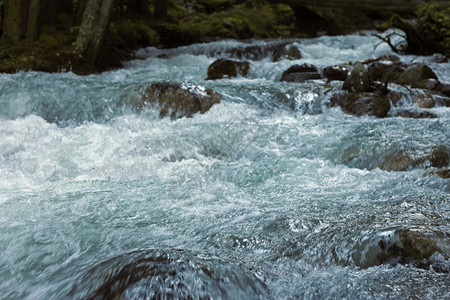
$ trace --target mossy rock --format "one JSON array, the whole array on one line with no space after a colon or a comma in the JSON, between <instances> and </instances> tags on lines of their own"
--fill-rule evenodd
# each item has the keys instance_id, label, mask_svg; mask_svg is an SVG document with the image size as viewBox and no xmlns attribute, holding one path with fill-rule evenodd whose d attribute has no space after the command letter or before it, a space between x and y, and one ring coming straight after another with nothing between
<instances>
[{"instance_id":1,"label":"mossy rock","mask_svg":"<svg viewBox=\"0 0 450 300\"><path fill-rule=\"evenodd\" d=\"M237 38L242 39L244 39L252 37L255 31L255 29L253 25L249 23L249 21L244 18L240 17L225 17L222 22L222 26L228 29L236 34Z\"/></svg>"},{"instance_id":2,"label":"mossy rock","mask_svg":"<svg viewBox=\"0 0 450 300\"><path fill-rule=\"evenodd\" d=\"M45 33L41 34L41 35L39 39L40 45L46 48L52 48L58 45L59 43L57 39L55 37Z\"/></svg>"}]
</instances>

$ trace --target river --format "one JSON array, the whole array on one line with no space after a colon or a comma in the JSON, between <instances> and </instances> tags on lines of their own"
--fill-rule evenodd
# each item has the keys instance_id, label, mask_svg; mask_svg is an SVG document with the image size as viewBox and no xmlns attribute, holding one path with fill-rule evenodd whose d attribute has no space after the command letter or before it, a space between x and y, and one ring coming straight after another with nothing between
<instances>
[{"instance_id":1,"label":"river","mask_svg":"<svg viewBox=\"0 0 450 300\"><path fill-rule=\"evenodd\" d=\"M310 63L320 67L378 57L393 52L368 34L291 40L304 55L300 60L272 62L269 57L251 63L248 77L205 81L208 64L228 54L225 50L246 45L262 45L268 41L220 41L166 50L151 48L138 50L139 59L128 62L123 69L82 77L69 72L54 74L27 72L0 75L0 299L154 299L449 299L450 275L450 189L449 180L426 174L425 166L398 172L383 171L374 164L380 156L393 149L439 145L450 151L450 108L439 105L430 109L439 118L425 119L358 117L344 114L340 108L326 106L332 93L340 89L342 81L293 83L279 81L283 71L294 63ZM130 103L149 84L162 81L185 83L215 89L223 99L206 113L175 120L159 117L159 111L152 106L138 112ZM424 231L440 249L425 261L403 261L394 253L404 232ZM424 61L434 70L442 82L450 82L450 63L433 63L428 57L402 56L404 62ZM403 107L415 107L412 100L404 99ZM349 153L358 153L357 157L347 158Z\"/></svg>"}]
</instances>

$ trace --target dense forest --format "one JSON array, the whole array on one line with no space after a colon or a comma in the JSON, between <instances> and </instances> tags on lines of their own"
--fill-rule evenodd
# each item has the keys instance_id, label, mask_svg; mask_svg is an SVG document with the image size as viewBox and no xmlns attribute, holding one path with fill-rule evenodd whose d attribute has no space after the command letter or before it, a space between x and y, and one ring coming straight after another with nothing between
<instances>
[{"instance_id":1,"label":"dense forest","mask_svg":"<svg viewBox=\"0 0 450 300\"><path fill-rule=\"evenodd\" d=\"M353 32L364 29L396 27L405 32L405 38L408 42L408 49L397 49L395 45L391 45L395 51L419 54L429 54L439 52L449 56L450 42L450 8L433 3L421 6L415 14L407 13L400 16L389 10L368 10L345 7L314 7L297 5L296 1L240 0L63 0L0 0L0 72L15 72L19 70L35 70L51 72L70 70L82 74L100 71L121 66L120 61L132 58L133 50L141 47L152 46L163 48L213 40L223 38L244 39L253 38L293 38L315 36L319 34L333 35ZM416 18L419 22L414 25L404 19ZM390 36L379 38L390 44Z\"/></svg>"}]
</instances>

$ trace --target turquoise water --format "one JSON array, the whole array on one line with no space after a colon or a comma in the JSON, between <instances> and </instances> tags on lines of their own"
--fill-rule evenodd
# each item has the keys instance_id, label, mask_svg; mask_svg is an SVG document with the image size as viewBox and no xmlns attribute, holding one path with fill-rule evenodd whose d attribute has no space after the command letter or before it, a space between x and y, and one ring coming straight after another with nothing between
<instances>
[{"instance_id":1,"label":"turquoise water","mask_svg":"<svg viewBox=\"0 0 450 300\"><path fill-rule=\"evenodd\" d=\"M450 275L450 187L448 179L425 175L423 168L400 172L382 171L377 166L381 156L394 149L423 148L438 144L450 152L450 109L439 106L431 109L438 119L421 119L357 117L346 115L338 108L327 108L327 101L342 83L311 82L302 84L279 82L282 72L294 63L312 63L319 67L391 54L389 49L370 36L351 35L291 41L300 48L304 58L297 61L270 62L270 57L252 62L249 77L205 82L207 67L227 49L247 44L234 41L223 41L168 50L144 49L137 52L141 59L129 62L124 69L83 77L71 73L51 74L28 72L0 76L0 299L111 299L108 289L112 286L121 299L183 298L196 299L328 299L337 298L360 299L449 299ZM158 109L150 107L140 113L130 104L148 84L160 81L182 82L212 88L222 95L222 102L203 115L175 120L160 119ZM429 231L441 250L422 263L380 261L380 241L392 244L399 240L399 231L407 229ZM405 62L424 61L432 67L442 82L450 82L449 64L435 64L425 57L402 56ZM414 101L405 96L403 106L414 108ZM403 87L392 85L393 90L408 91ZM266 41L251 41L255 46ZM349 153L358 155L349 160Z\"/></svg>"}]
</instances>

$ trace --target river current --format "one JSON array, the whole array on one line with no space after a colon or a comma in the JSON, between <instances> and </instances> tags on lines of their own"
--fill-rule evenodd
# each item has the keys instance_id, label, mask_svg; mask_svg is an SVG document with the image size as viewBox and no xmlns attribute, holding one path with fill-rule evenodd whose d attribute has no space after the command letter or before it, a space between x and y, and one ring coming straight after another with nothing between
<instances>
[{"instance_id":1,"label":"river current","mask_svg":"<svg viewBox=\"0 0 450 300\"><path fill-rule=\"evenodd\" d=\"M379 157L392 149L417 148L438 145L450 151L450 109L439 105L431 109L439 118L424 119L357 117L344 114L340 108L326 106L332 94L340 89L342 82L315 81L304 83L280 82L282 72L293 64L310 63L320 67L373 58L393 52L369 34L290 40L304 56L300 60L272 62L269 56L250 63L249 77L206 81L207 66L217 59L228 55L226 50L247 45L261 45L269 41L221 41L166 50L150 48L137 51L139 59L128 62L123 69L82 77L69 72L54 74L27 72L0 75L0 299L217 299L450 299L450 269L450 191L449 180L427 174L425 166L401 172L384 171L377 167ZM162 81L185 83L215 89L223 99L206 113L175 120L160 118L158 108L150 107L138 112L130 103L149 84ZM424 262L403 262L386 248L397 250L402 231L424 230L441 249ZM435 71L441 82L450 82L450 63L435 63L428 57L402 56L404 62L423 61ZM415 108L414 101L405 96L402 106ZM406 89L392 84L393 89Z\"/></svg>"}]
</instances>

